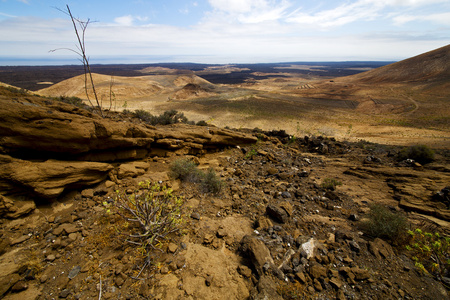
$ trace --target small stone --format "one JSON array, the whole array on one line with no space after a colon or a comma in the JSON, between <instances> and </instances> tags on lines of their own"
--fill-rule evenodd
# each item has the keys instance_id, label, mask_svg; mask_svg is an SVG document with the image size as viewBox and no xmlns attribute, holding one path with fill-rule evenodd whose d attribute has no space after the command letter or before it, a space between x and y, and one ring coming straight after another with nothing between
<instances>
[{"instance_id":1,"label":"small stone","mask_svg":"<svg viewBox=\"0 0 450 300\"><path fill-rule=\"evenodd\" d=\"M16 293L19 292L20 292L27 289L28 287L27 283L23 281L19 281L13 285L11 289L11 291Z\"/></svg>"},{"instance_id":2,"label":"small stone","mask_svg":"<svg viewBox=\"0 0 450 300\"><path fill-rule=\"evenodd\" d=\"M60 298L67 298L70 294L71 293L69 289L63 289L59 295Z\"/></svg>"},{"instance_id":3,"label":"small stone","mask_svg":"<svg viewBox=\"0 0 450 300\"><path fill-rule=\"evenodd\" d=\"M405 297L405 292L403 290L399 289L398 291L399 295L403 298Z\"/></svg>"},{"instance_id":4,"label":"small stone","mask_svg":"<svg viewBox=\"0 0 450 300\"><path fill-rule=\"evenodd\" d=\"M168 248L169 253L175 253L177 251L178 247L179 246L173 243L169 243Z\"/></svg>"},{"instance_id":5,"label":"small stone","mask_svg":"<svg viewBox=\"0 0 450 300\"><path fill-rule=\"evenodd\" d=\"M352 214L349 216L349 220L352 221L358 221L359 220L359 216L356 214Z\"/></svg>"},{"instance_id":6,"label":"small stone","mask_svg":"<svg viewBox=\"0 0 450 300\"><path fill-rule=\"evenodd\" d=\"M319 292L323 290L323 287L318 279L314 279L314 287L318 292L319 290Z\"/></svg>"},{"instance_id":7,"label":"small stone","mask_svg":"<svg viewBox=\"0 0 450 300\"><path fill-rule=\"evenodd\" d=\"M335 277L333 277L329 282L331 286L335 288L336 289L340 289L342 287L343 283L341 280Z\"/></svg>"},{"instance_id":8,"label":"small stone","mask_svg":"<svg viewBox=\"0 0 450 300\"><path fill-rule=\"evenodd\" d=\"M281 196L284 198L292 198L292 197L291 193L290 193L286 191L285 191L281 193Z\"/></svg>"},{"instance_id":9,"label":"small stone","mask_svg":"<svg viewBox=\"0 0 450 300\"><path fill-rule=\"evenodd\" d=\"M354 241L350 241L349 244L351 250L358 253L362 250L361 249L358 243Z\"/></svg>"},{"instance_id":10,"label":"small stone","mask_svg":"<svg viewBox=\"0 0 450 300\"><path fill-rule=\"evenodd\" d=\"M200 220L200 216L197 212L193 212L191 215L191 218L196 220Z\"/></svg>"},{"instance_id":11,"label":"small stone","mask_svg":"<svg viewBox=\"0 0 450 300\"><path fill-rule=\"evenodd\" d=\"M251 269L246 266L240 265L239 267L238 265L238 269L239 275L240 273L243 277L247 278L250 278L252 273Z\"/></svg>"},{"instance_id":12,"label":"small stone","mask_svg":"<svg viewBox=\"0 0 450 300\"><path fill-rule=\"evenodd\" d=\"M344 262L349 264L353 262L353 260L347 256L347 257L343 259Z\"/></svg>"},{"instance_id":13,"label":"small stone","mask_svg":"<svg viewBox=\"0 0 450 300\"><path fill-rule=\"evenodd\" d=\"M105 183L105 187L108 188L109 188L115 185L116 184L112 181L107 180Z\"/></svg>"},{"instance_id":14,"label":"small stone","mask_svg":"<svg viewBox=\"0 0 450 300\"><path fill-rule=\"evenodd\" d=\"M276 168L272 167L267 170L267 171L269 175L274 175L278 173L278 170Z\"/></svg>"},{"instance_id":15,"label":"small stone","mask_svg":"<svg viewBox=\"0 0 450 300\"><path fill-rule=\"evenodd\" d=\"M370 275L368 271L364 269L360 269L359 267L353 267L355 268L351 268L351 272L355 275L356 280L365 280L370 278Z\"/></svg>"},{"instance_id":16,"label":"small stone","mask_svg":"<svg viewBox=\"0 0 450 300\"><path fill-rule=\"evenodd\" d=\"M74 266L70 272L69 271L68 278L71 279L72 279L76 277L81 270L81 267L79 266L75 266L75 268Z\"/></svg>"},{"instance_id":17,"label":"small stone","mask_svg":"<svg viewBox=\"0 0 450 300\"><path fill-rule=\"evenodd\" d=\"M166 266L164 266L160 269L160 273L163 274L168 274L169 272L169 268Z\"/></svg>"},{"instance_id":18,"label":"small stone","mask_svg":"<svg viewBox=\"0 0 450 300\"><path fill-rule=\"evenodd\" d=\"M337 297L338 299L339 300L345 300L347 299L345 295L343 290L339 290L338 293Z\"/></svg>"},{"instance_id":19,"label":"small stone","mask_svg":"<svg viewBox=\"0 0 450 300\"><path fill-rule=\"evenodd\" d=\"M13 245L19 244L29 239L30 239L31 236L29 235L24 235L14 240L12 240L10 244Z\"/></svg>"},{"instance_id":20,"label":"small stone","mask_svg":"<svg viewBox=\"0 0 450 300\"><path fill-rule=\"evenodd\" d=\"M51 254L47 256L46 259L48 261L52 262L56 259L55 255Z\"/></svg>"},{"instance_id":21,"label":"small stone","mask_svg":"<svg viewBox=\"0 0 450 300\"><path fill-rule=\"evenodd\" d=\"M386 286L391 287L394 285L387 279L383 279L383 282Z\"/></svg>"},{"instance_id":22,"label":"small stone","mask_svg":"<svg viewBox=\"0 0 450 300\"><path fill-rule=\"evenodd\" d=\"M78 237L78 234L76 233L70 233L69 236L68 235L70 241L76 241Z\"/></svg>"},{"instance_id":23,"label":"small stone","mask_svg":"<svg viewBox=\"0 0 450 300\"><path fill-rule=\"evenodd\" d=\"M204 238L204 242L205 244L209 244L212 243L213 239L214 241L214 236L210 234L206 234Z\"/></svg>"},{"instance_id":24,"label":"small stone","mask_svg":"<svg viewBox=\"0 0 450 300\"><path fill-rule=\"evenodd\" d=\"M222 238L228 235L227 231L223 228L219 229L217 232L217 236L220 238Z\"/></svg>"},{"instance_id":25,"label":"small stone","mask_svg":"<svg viewBox=\"0 0 450 300\"><path fill-rule=\"evenodd\" d=\"M282 223L284 223L288 222L289 218L287 212L283 209L277 206L271 204L266 207L266 211L267 215L274 219L276 221Z\"/></svg>"},{"instance_id":26,"label":"small stone","mask_svg":"<svg viewBox=\"0 0 450 300\"><path fill-rule=\"evenodd\" d=\"M126 280L122 277L124 276L116 276L114 279L115 284L119 287L122 286L125 281Z\"/></svg>"},{"instance_id":27,"label":"small stone","mask_svg":"<svg viewBox=\"0 0 450 300\"><path fill-rule=\"evenodd\" d=\"M310 275L314 278L326 277L326 268L321 265L317 264L310 267L310 272L309 270Z\"/></svg>"},{"instance_id":28,"label":"small stone","mask_svg":"<svg viewBox=\"0 0 450 300\"><path fill-rule=\"evenodd\" d=\"M86 189L82 191L81 194L83 197L88 198L93 198L94 196L94 190L92 189Z\"/></svg>"},{"instance_id":29,"label":"small stone","mask_svg":"<svg viewBox=\"0 0 450 300\"><path fill-rule=\"evenodd\" d=\"M299 282L305 284L307 281L305 276L303 272L297 272L295 275Z\"/></svg>"}]
</instances>

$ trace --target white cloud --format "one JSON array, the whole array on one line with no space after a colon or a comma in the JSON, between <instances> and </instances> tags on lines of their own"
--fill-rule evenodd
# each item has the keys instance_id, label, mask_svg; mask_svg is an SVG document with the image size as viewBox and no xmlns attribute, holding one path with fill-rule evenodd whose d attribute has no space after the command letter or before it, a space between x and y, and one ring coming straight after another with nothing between
<instances>
[{"instance_id":1,"label":"white cloud","mask_svg":"<svg viewBox=\"0 0 450 300\"><path fill-rule=\"evenodd\" d=\"M396 25L403 25L409 22L418 21L424 21L431 22L442 25L446 26L450 26L450 12L446 12L442 13L433 14L425 15L399 15L394 17L393 20Z\"/></svg>"},{"instance_id":2,"label":"white cloud","mask_svg":"<svg viewBox=\"0 0 450 300\"><path fill-rule=\"evenodd\" d=\"M435 24L450 26L450 12L445 11L426 14L429 10L411 8L426 4L430 1L437 3L442 0L367 0L331 2L333 6L323 9L319 6L308 10L294 6L294 1L278 0L208 0L212 8L198 24L187 28L158 24L144 24L148 18L130 15L120 16L109 24L95 22L90 25L86 33L86 41L89 54L93 56L112 55L118 56L131 55L194 55L203 60L212 55L218 60L209 62L251 62L266 61L380 59L385 60L404 58L442 46L449 41L443 38L444 31L437 33ZM70 21L65 19L47 20L37 18L19 17L0 21L0 39L2 43L0 55L10 55L17 52L14 47L19 47L21 52L31 55L46 54L50 50L56 48L73 48L76 41ZM383 21L384 30L393 30L389 32L383 32L374 27L369 30L361 29L358 34L352 31L354 26L348 26L343 34L343 30L334 30L340 26L363 20ZM427 22L427 28L423 30L413 23L419 21ZM219 57L229 57L228 61L219 61ZM392 24L405 25L401 27L388 26Z\"/></svg>"},{"instance_id":3,"label":"white cloud","mask_svg":"<svg viewBox=\"0 0 450 300\"><path fill-rule=\"evenodd\" d=\"M210 4L213 8L213 12L208 16L211 18L227 20L228 23L232 21L237 21L241 23L257 23L278 20L285 16L288 8L293 4L286 0L208 0Z\"/></svg>"},{"instance_id":4,"label":"white cloud","mask_svg":"<svg viewBox=\"0 0 450 300\"><path fill-rule=\"evenodd\" d=\"M130 15L125 15L127 16L123 16L115 18L114 21L117 25L125 26L129 26L133 25L134 17Z\"/></svg>"}]
</instances>

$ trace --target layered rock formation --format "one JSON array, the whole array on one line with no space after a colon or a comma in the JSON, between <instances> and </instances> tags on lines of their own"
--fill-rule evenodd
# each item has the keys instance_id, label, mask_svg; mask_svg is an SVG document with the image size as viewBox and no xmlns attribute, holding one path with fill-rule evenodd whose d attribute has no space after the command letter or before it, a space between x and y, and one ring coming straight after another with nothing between
<instances>
[{"instance_id":1,"label":"layered rock formation","mask_svg":"<svg viewBox=\"0 0 450 300\"><path fill-rule=\"evenodd\" d=\"M3 166L0 172L0 194L24 194L49 199L58 197L64 190L89 186L103 181L114 167L110 162L142 159L148 156L167 156L171 153L194 154L203 153L208 150L256 142L256 137L219 128L184 125L178 125L155 127L150 125L102 118L83 109L58 101L2 89L0 96L0 161Z\"/></svg>"}]
</instances>

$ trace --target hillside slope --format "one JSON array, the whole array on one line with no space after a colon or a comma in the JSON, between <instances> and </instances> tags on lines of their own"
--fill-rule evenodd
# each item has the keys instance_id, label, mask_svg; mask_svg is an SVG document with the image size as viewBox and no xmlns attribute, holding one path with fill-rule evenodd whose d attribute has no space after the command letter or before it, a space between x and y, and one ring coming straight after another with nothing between
<instances>
[{"instance_id":1,"label":"hillside slope","mask_svg":"<svg viewBox=\"0 0 450 300\"><path fill-rule=\"evenodd\" d=\"M346 77L347 79L351 79L359 81L377 83L411 83L415 82L424 83L437 82L435 81L444 82L450 80L450 45L448 45L425 53L420 55L378 68L369 71Z\"/></svg>"},{"instance_id":2,"label":"hillside slope","mask_svg":"<svg viewBox=\"0 0 450 300\"><path fill-rule=\"evenodd\" d=\"M115 97L121 99L133 99L151 96L159 94L163 94L172 93L182 88L187 84L196 84L206 86L213 86L209 82L195 75L153 75L132 77L116 76L112 76L100 74L93 74L96 90L100 99L109 99L110 91L113 91ZM84 74L63 81L46 88L37 91L38 95L49 96L66 96L70 97L74 96L84 99L86 98L84 86L85 78Z\"/></svg>"}]
</instances>

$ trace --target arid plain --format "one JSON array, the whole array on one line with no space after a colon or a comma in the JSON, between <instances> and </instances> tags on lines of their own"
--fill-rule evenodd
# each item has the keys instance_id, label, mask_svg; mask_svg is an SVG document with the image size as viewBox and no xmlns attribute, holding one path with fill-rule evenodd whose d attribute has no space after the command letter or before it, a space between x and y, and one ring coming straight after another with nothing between
<instances>
[{"instance_id":1,"label":"arid plain","mask_svg":"<svg viewBox=\"0 0 450 300\"><path fill-rule=\"evenodd\" d=\"M204 120L219 127L244 128L260 128L264 130L283 129L292 135L325 135L354 141L361 139L378 143L403 145L420 144L446 148L450 146L449 118L450 114L449 98L450 94L449 73L450 45L400 62L376 68L357 68L349 64L347 71L368 71L348 76L340 76L317 64L306 65L293 63L273 67L271 72L258 72L239 65L203 66L194 70L181 70L168 67L148 67L138 70L134 76L116 76L95 74L96 87L104 106L118 111L143 109L155 114L172 109L182 112L192 121ZM75 96L85 99L84 75L69 78L53 85L41 82L49 87L38 90L38 94L49 96ZM212 83L202 78L228 77L244 72L248 76L239 83Z\"/></svg>"}]
</instances>

